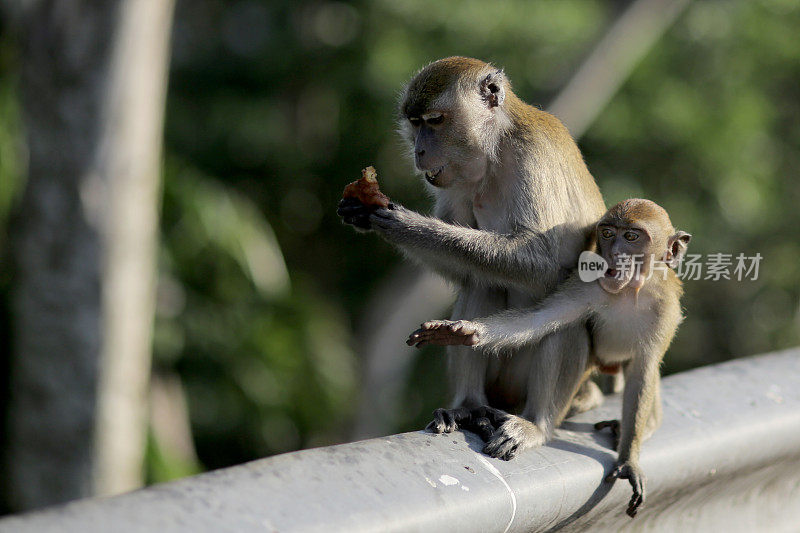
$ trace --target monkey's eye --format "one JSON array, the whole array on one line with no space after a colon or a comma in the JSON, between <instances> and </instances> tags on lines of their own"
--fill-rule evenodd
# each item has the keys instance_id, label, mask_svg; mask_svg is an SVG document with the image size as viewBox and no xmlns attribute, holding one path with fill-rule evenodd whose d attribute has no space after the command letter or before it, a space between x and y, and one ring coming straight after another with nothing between
<instances>
[{"instance_id":1,"label":"monkey's eye","mask_svg":"<svg viewBox=\"0 0 800 533\"><path fill-rule=\"evenodd\" d=\"M608 239L612 238L614 234L613 233L610 229L603 229L601 232L601 236L606 239Z\"/></svg>"},{"instance_id":2,"label":"monkey's eye","mask_svg":"<svg viewBox=\"0 0 800 533\"><path fill-rule=\"evenodd\" d=\"M435 125L443 123L444 118L443 113L432 113L423 115L423 119L430 125Z\"/></svg>"},{"instance_id":3,"label":"monkey's eye","mask_svg":"<svg viewBox=\"0 0 800 533\"><path fill-rule=\"evenodd\" d=\"M638 239L639 237L638 233L633 232L629 231L624 234L624 237L627 241L632 242Z\"/></svg>"},{"instance_id":4,"label":"monkey's eye","mask_svg":"<svg viewBox=\"0 0 800 533\"><path fill-rule=\"evenodd\" d=\"M408 117L408 119L412 126L417 127L421 124L422 120L418 117Z\"/></svg>"}]
</instances>

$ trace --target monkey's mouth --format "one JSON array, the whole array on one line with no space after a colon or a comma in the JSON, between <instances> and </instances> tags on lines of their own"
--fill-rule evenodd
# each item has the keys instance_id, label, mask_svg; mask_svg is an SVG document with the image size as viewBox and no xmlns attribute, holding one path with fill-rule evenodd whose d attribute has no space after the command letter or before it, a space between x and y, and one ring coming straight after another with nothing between
<instances>
[{"instance_id":1,"label":"monkey's mouth","mask_svg":"<svg viewBox=\"0 0 800 533\"><path fill-rule=\"evenodd\" d=\"M598 281L603 289L607 292L614 294L618 293L628 284L631 279L632 271L620 269L608 268L602 277Z\"/></svg>"},{"instance_id":2,"label":"monkey's mouth","mask_svg":"<svg viewBox=\"0 0 800 533\"><path fill-rule=\"evenodd\" d=\"M435 169L426 171L425 172L425 177L428 182L435 185L435 181L437 177L441 174L444 169L445 165L440 166Z\"/></svg>"}]
</instances>

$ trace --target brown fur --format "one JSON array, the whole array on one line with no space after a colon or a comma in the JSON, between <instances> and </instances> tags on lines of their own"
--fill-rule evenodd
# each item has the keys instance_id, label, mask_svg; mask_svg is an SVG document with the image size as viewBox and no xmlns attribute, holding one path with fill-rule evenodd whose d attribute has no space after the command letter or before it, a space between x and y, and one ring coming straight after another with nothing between
<instances>
[{"instance_id":1,"label":"brown fur","mask_svg":"<svg viewBox=\"0 0 800 533\"><path fill-rule=\"evenodd\" d=\"M630 481L634 493L627 511L633 517L644 500L644 476L639 467L640 446L661 424L661 410L659 384L659 365L682 319L680 304L682 285L674 271L669 269L665 278L658 273L648 278L634 274L625 281L610 283L606 276L587 284L575 274L536 308L510 311L472 320L426 322L408 338L408 344L469 345L481 350L497 353L548 340L553 335L573 324L592 325L593 357L584 363L586 369L612 370L622 366L625 370L622 420L602 422L596 427L616 427L619 444L618 466L608 479L624 478ZM684 254L691 236L684 232L675 232L666 210L649 200L630 199L613 206L598 222L596 249L611 266L614 254L623 252L632 256L665 257L670 253L680 258ZM560 369L566 371L576 365L572 353L561 353ZM571 379L558 385L563 389L577 390L581 377L573 372ZM505 423L502 415L494 414L500 425ZM625 238L630 232L638 234L637 238ZM551 399L557 391L550 390Z\"/></svg>"},{"instance_id":2,"label":"brown fur","mask_svg":"<svg viewBox=\"0 0 800 533\"><path fill-rule=\"evenodd\" d=\"M398 108L398 124L418 171L426 176L427 186L436 201L434 218L399 207L368 212L351 207L339 209L346 222L375 231L411 259L435 270L457 286L458 296L451 316L455 319L482 316L504 310L535 305L552 292L574 266L591 230L605 209L602 197L571 135L556 117L523 102L515 94L505 73L493 65L474 59L453 56L431 63L420 70L403 91ZM507 415L485 448L491 456L509 459L517 453L545 442L576 396L576 383L580 385L581 411L598 404L602 397L592 382L583 382L590 346L587 327L578 325L563 329L542 342L515 350L509 357L493 358L462 345L448 347L448 371L453 391L452 409L437 410L430 428L438 432L454 431L464 407L492 407L490 400L515 407L523 416ZM562 353L572 354L567 368L562 364ZM422 116L438 114L434 122Z\"/></svg>"}]
</instances>

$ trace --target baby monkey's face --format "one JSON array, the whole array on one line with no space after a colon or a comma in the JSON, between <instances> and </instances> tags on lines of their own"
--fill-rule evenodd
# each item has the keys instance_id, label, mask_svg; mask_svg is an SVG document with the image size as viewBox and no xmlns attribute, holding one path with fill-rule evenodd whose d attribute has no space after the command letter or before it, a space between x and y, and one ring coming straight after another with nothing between
<instances>
[{"instance_id":1,"label":"baby monkey's face","mask_svg":"<svg viewBox=\"0 0 800 533\"><path fill-rule=\"evenodd\" d=\"M603 289L612 294L618 293L628 286L634 289L640 289L650 271L654 257L655 249L652 236L644 227L635 225L619 224L601 221L597 228L597 239L598 253L608 262L608 268L603 276L598 281Z\"/></svg>"},{"instance_id":2,"label":"baby monkey's face","mask_svg":"<svg viewBox=\"0 0 800 533\"><path fill-rule=\"evenodd\" d=\"M610 208L597 224L596 229L598 252L608 264L608 268L603 277L598 280L602 288L610 293L615 294L628 287L638 291L644 284L650 273L655 261L660 261L675 269L686 251L691 235L682 231L675 231L665 210L650 200L642 199L630 199L621 202Z\"/></svg>"}]
</instances>

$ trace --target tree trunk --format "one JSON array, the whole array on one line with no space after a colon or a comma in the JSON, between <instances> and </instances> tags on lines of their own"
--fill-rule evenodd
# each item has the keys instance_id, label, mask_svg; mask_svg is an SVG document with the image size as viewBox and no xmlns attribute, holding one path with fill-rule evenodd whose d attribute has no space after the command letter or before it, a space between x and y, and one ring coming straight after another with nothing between
<instances>
[{"instance_id":1,"label":"tree trunk","mask_svg":"<svg viewBox=\"0 0 800 533\"><path fill-rule=\"evenodd\" d=\"M23 108L30 157L28 180L17 222L12 226L16 274L13 310L14 359L12 363L7 485L13 511L27 509L98 493L106 494L135 488L141 484L146 425L146 396L150 364L156 251L160 153L172 0L127 0L113 1L61 0L57 2L31 1L19 2Z\"/></svg>"}]
</instances>

